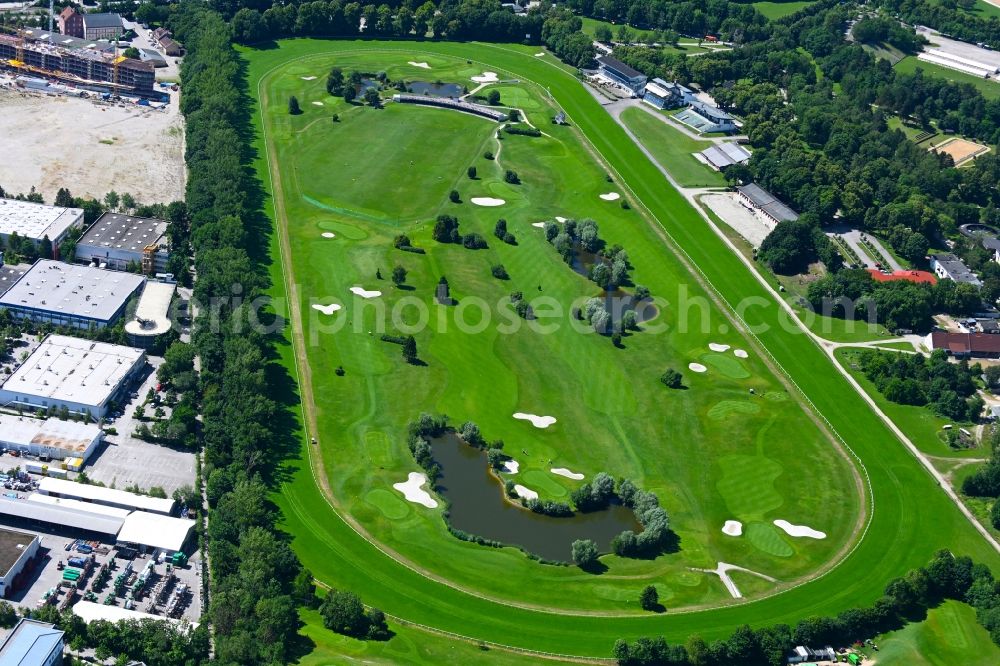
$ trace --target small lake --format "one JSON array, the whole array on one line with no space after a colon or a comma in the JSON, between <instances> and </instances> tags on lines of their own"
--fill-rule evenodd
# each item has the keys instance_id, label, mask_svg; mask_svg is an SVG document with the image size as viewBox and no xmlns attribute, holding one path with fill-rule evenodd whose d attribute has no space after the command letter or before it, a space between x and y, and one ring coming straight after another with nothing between
<instances>
[{"instance_id":1,"label":"small lake","mask_svg":"<svg viewBox=\"0 0 1000 666\"><path fill-rule=\"evenodd\" d=\"M467 445L456 434L449 434L431 441L433 455L443 470L438 482L438 492L450 502L450 523L456 529L491 540L522 547L527 551L549 560L571 561L571 544L577 539L590 539L596 542L601 552L610 552L611 539L626 530L642 531L631 510L616 503L606 510L560 518L537 514L506 501L502 484L489 470L485 452ZM519 475L503 475L517 482Z\"/></svg>"},{"instance_id":2,"label":"small lake","mask_svg":"<svg viewBox=\"0 0 1000 666\"><path fill-rule=\"evenodd\" d=\"M464 91L462 85L451 83L437 83L421 81L414 81L407 84L407 90L413 94L437 97L456 98L462 95Z\"/></svg>"},{"instance_id":3,"label":"small lake","mask_svg":"<svg viewBox=\"0 0 1000 666\"><path fill-rule=\"evenodd\" d=\"M641 323L652 319L658 314L658 310L650 298L638 302L634 295L619 288L610 292L603 290L599 297L604 301L604 306L610 315L612 324L620 322L625 312L631 310L635 312L637 322ZM583 249L580 245L576 243L572 261L570 265L575 272L589 279L592 268L596 263L605 261L600 255Z\"/></svg>"}]
</instances>

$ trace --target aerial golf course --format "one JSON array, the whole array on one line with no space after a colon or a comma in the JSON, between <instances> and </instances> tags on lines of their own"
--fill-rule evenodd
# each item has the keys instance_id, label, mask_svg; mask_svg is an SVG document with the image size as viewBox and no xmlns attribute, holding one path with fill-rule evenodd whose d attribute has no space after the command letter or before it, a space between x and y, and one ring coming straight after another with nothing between
<instances>
[{"instance_id":1,"label":"aerial golf course","mask_svg":"<svg viewBox=\"0 0 1000 666\"><path fill-rule=\"evenodd\" d=\"M887 583L946 547L997 568L999 557L806 336L796 332L768 293L714 231L666 181L567 68L536 48L476 44L294 40L263 50L246 50L249 92L256 98L257 172L270 198L273 296L289 300L282 360L296 381L301 450L275 499L297 554L321 584L351 590L389 614L397 639L373 647L326 637L314 614L304 617L317 648L399 661L438 661L478 650L456 638L567 657L608 657L615 639L646 635L722 637L738 625L788 622L873 602ZM602 471L656 494L670 518L673 541L653 558L603 556L596 572L530 558L530 540L500 549L457 539L446 527L444 499L425 482L418 493L403 492L409 475L422 472L407 447L406 426L424 412L477 423L486 440L502 439L513 469L483 480L501 503L506 479L549 501L567 502L573 490ZM574 319L571 311L602 290L561 258L542 226L594 219L606 248L621 245L629 255L625 293L648 287L656 314L623 336L619 347ZM521 127L536 127L541 137L499 132L505 124L453 110L388 102L380 110L327 94L326 77L332 67L395 81L456 84L477 94L500 93L500 109L517 109ZM489 247L471 249L431 237L438 215L456 217L462 234L480 234ZM414 335L419 362L409 364L383 336ZM640 589L655 584L667 613L645 613L637 602ZM533 302L536 320L522 320L510 307L512 291ZM682 373L684 389L668 389L659 380L668 367ZM437 304L434 290L446 276L454 305ZM727 574L738 595L713 571L721 562L743 568ZM492 233L500 217L516 242L504 242ZM400 233L423 253L393 247ZM514 414L552 417L543 428ZM408 273L399 287L389 278L397 265ZM289 114L289 97L297 98L302 113ZM494 277L495 265L503 265L510 279ZM544 529L545 523L525 523L525 531ZM563 110L569 124L551 122Z\"/></svg>"}]
</instances>

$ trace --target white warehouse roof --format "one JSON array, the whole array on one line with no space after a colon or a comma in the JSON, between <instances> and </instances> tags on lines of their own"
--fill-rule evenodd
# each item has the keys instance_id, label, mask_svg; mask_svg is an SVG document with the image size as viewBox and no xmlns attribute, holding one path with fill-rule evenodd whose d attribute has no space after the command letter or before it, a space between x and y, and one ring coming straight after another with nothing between
<instances>
[{"instance_id":1,"label":"white warehouse roof","mask_svg":"<svg viewBox=\"0 0 1000 666\"><path fill-rule=\"evenodd\" d=\"M181 550L195 524L193 520L182 519L143 511L134 511L126 517L121 529L118 534L118 541L139 544L172 552Z\"/></svg>"},{"instance_id":2,"label":"white warehouse roof","mask_svg":"<svg viewBox=\"0 0 1000 666\"><path fill-rule=\"evenodd\" d=\"M142 276L124 272L106 270L82 265L72 265L48 259L39 259L0 299L0 305L16 309L27 309L106 322L119 312L131 296L139 290L145 280Z\"/></svg>"},{"instance_id":3,"label":"white warehouse roof","mask_svg":"<svg viewBox=\"0 0 1000 666\"><path fill-rule=\"evenodd\" d=\"M22 446L27 447L32 445L58 448L81 456L101 433L101 428L96 425L73 421L64 421L54 418L44 420L23 416L0 414L0 443L9 446Z\"/></svg>"},{"instance_id":4,"label":"white warehouse roof","mask_svg":"<svg viewBox=\"0 0 1000 666\"><path fill-rule=\"evenodd\" d=\"M9 236L13 232L36 241L41 240L46 236L54 242L61 238L69 228L83 221L83 209L58 207L10 199L0 199L0 234Z\"/></svg>"},{"instance_id":5,"label":"white warehouse roof","mask_svg":"<svg viewBox=\"0 0 1000 666\"><path fill-rule=\"evenodd\" d=\"M125 519L92 511L87 511L60 505L51 505L39 502L10 498L0 494L0 514L47 523L54 524L107 535L117 535Z\"/></svg>"},{"instance_id":6,"label":"white warehouse roof","mask_svg":"<svg viewBox=\"0 0 1000 666\"><path fill-rule=\"evenodd\" d=\"M128 509L120 508L63 497L57 497L36 492L31 494L27 497L27 501L42 504L61 507L78 511L82 511L109 517L116 519L123 522L131 511Z\"/></svg>"},{"instance_id":7,"label":"white warehouse roof","mask_svg":"<svg viewBox=\"0 0 1000 666\"><path fill-rule=\"evenodd\" d=\"M104 620L114 623L121 621L149 619L160 621L167 621L182 626L188 626L192 629L197 628L198 623L178 619L155 615L133 610L129 610L122 607L107 605L86 601L80 601L72 607L73 613L88 623L98 620Z\"/></svg>"},{"instance_id":8,"label":"white warehouse roof","mask_svg":"<svg viewBox=\"0 0 1000 666\"><path fill-rule=\"evenodd\" d=\"M56 401L95 405L100 405L115 392L134 367L144 359L144 352L133 348L59 335L49 335L39 346L3 384L1 388L6 392L49 398Z\"/></svg>"},{"instance_id":9,"label":"white warehouse roof","mask_svg":"<svg viewBox=\"0 0 1000 666\"><path fill-rule=\"evenodd\" d=\"M169 514L172 510L175 502L171 499L155 498L120 490L49 477L45 477L40 480L39 491L46 494L56 494L66 497L159 513Z\"/></svg>"}]
</instances>

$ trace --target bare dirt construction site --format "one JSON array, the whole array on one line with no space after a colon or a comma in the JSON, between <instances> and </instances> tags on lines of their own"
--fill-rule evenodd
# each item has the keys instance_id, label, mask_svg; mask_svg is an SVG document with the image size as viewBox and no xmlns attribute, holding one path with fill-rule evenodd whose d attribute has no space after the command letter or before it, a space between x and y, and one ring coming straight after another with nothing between
<instances>
[{"instance_id":1,"label":"bare dirt construction site","mask_svg":"<svg viewBox=\"0 0 1000 666\"><path fill-rule=\"evenodd\" d=\"M984 145L960 138L952 138L933 147L933 152L942 152L949 155L953 160L956 166L963 164L989 151L989 147Z\"/></svg>"},{"instance_id":2,"label":"bare dirt construction site","mask_svg":"<svg viewBox=\"0 0 1000 666\"><path fill-rule=\"evenodd\" d=\"M59 188L67 187L73 195L101 198L109 191L132 194L141 203L167 202L183 199L185 176L183 157L183 120L178 110L178 95L173 92L171 103L163 111L128 103L114 104L78 98L27 93L5 86L0 88L0 134L3 138L3 158L0 162L0 185L10 194L28 192L32 186L43 195L47 204L52 202Z\"/></svg>"}]
</instances>

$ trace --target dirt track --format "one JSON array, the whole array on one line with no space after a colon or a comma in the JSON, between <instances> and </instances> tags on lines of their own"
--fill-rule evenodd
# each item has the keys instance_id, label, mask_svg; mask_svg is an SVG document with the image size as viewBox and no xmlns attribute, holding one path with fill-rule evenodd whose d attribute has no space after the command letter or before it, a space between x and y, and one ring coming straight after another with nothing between
<instances>
[{"instance_id":1,"label":"dirt track","mask_svg":"<svg viewBox=\"0 0 1000 666\"><path fill-rule=\"evenodd\" d=\"M183 121L177 110L176 98L165 112L129 104L124 106L99 103L85 99L24 93L8 88L0 88L0 133L4 152L0 161L0 185L9 193L28 192L33 185L51 203L59 187L67 187L73 195L102 198L107 191L127 192L143 203L166 202L182 199L186 177L183 159Z\"/></svg>"}]
</instances>

